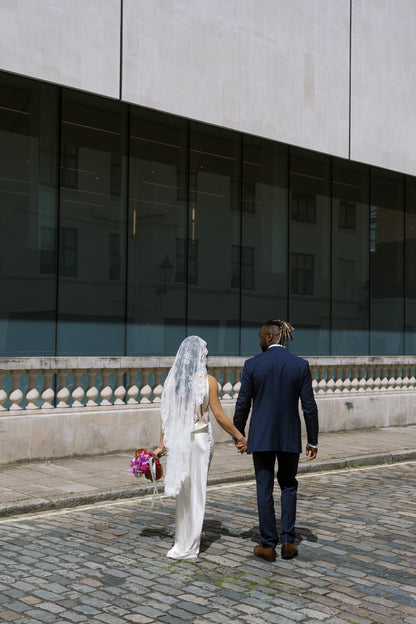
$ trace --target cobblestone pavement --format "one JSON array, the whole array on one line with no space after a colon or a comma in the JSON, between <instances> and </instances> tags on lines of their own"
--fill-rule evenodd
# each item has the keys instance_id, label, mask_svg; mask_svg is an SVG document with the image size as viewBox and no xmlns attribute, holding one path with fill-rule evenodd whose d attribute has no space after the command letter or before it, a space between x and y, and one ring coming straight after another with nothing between
<instances>
[{"instance_id":1,"label":"cobblestone pavement","mask_svg":"<svg viewBox=\"0 0 416 624\"><path fill-rule=\"evenodd\" d=\"M165 507L147 497L0 520L0 621L20 624L84 622L113 624L163 622L173 624L185 623L240 622L246 623L371 624L416 623L416 585L415 502L416 462L300 475L297 527L300 555L292 561L277 560L273 565L253 556L253 547L259 541L254 482L213 485L208 490L205 524L206 537L198 563L176 562L164 557L173 540L174 500L165 498Z\"/></svg>"}]
</instances>

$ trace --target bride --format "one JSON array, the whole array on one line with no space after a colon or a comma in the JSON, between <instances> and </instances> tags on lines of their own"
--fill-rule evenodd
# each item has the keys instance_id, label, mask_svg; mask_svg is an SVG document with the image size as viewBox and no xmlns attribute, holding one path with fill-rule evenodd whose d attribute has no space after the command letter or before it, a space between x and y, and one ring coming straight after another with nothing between
<instances>
[{"instance_id":1,"label":"bride","mask_svg":"<svg viewBox=\"0 0 416 624\"><path fill-rule=\"evenodd\" d=\"M223 411L218 394L218 386L215 378L207 374L207 343L198 336L190 336L181 343L171 369L166 379L161 400L161 431L159 447L152 452L155 457L167 446L167 458L165 474L165 494L176 496L175 544L168 552L166 556L176 559L196 560L199 552L205 507L208 471L213 452L213 439L209 412L210 408L219 425L234 438L239 453L244 453L247 447L247 441L237 429Z\"/></svg>"}]
</instances>

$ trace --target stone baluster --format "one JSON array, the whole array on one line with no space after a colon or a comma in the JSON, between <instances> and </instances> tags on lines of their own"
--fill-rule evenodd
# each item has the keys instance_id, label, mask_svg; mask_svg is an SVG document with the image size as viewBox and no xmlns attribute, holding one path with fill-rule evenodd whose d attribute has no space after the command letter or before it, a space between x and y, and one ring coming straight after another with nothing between
<instances>
[{"instance_id":1,"label":"stone baluster","mask_svg":"<svg viewBox=\"0 0 416 624\"><path fill-rule=\"evenodd\" d=\"M338 365L335 369L335 387L334 394L338 394L342 392L343 384L342 373L341 375L342 368Z\"/></svg>"},{"instance_id":2,"label":"stone baluster","mask_svg":"<svg viewBox=\"0 0 416 624\"><path fill-rule=\"evenodd\" d=\"M388 379L388 389L389 391L393 391L395 390L396 382L396 378L392 376L391 375Z\"/></svg>"},{"instance_id":3,"label":"stone baluster","mask_svg":"<svg viewBox=\"0 0 416 624\"><path fill-rule=\"evenodd\" d=\"M21 375L25 374L25 371L11 371L12 381L12 390L9 395L9 398L11 402L10 411L15 411L22 410L20 403L23 398L23 393L20 388L20 379Z\"/></svg>"},{"instance_id":4,"label":"stone baluster","mask_svg":"<svg viewBox=\"0 0 416 624\"><path fill-rule=\"evenodd\" d=\"M223 400L227 401L232 399L231 393L232 391L232 385L230 381L230 374L232 369L230 368L224 368L224 378L223 393L222 400Z\"/></svg>"},{"instance_id":5,"label":"stone baluster","mask_svg":"<svg viewBox=\"0 0 416 624\"><path fill-rule=\"evenodd\" d=\"M359 379L358 386L358 393L362 393L366 391L366 389L371 390L372 386L370 388L370 380L373 385L373 381L372 378L371 378L367 380L363 376Z\"/></svg>"},{"instance_id":6,"label":"stone baluster","mask_svg":"<svg viewBox=\"0 0 416 624\"><path fill-rule=\"evenodd\" d=\"M163 387L161 383L161 378L163 372L165 372L161 369L159 369L155 371L155 382L153 392L154 397L153 402L154 403L160 403L163 390Z\"/></svg>"},{"instance_id":7,"label":"stone baluster","mask_svg":"<svg viewBox=\"0 0 416 624\"><path fill-rule=\"evenodd\" d=\"M139 394L139 388L136 383L136 376L138 372L137 369L129 369L128 373L129 375L129 386L127 390L127 395L128 397L127 404L133 405L131 404L137 405L138 401L137 398Z\"/></svg>"},{"instance_id":8,"label":"stone baluster","mask_svg":"<svg viewBox=\"0 0 416 624\"><path fill-rule=\"evenodd\" d=\"M326 389L327 383L325 379L323 377L318 383L318 389L317 394L321 395L326 393Z\"/></svg>"},{"instance_id":9,"label":"stone baluster","mask_svg":"<svg viewBox=\"0 0 416 624\"><path fill-rule=\"evenodd\" d=\"M334 393L335 387L335 382L331 375L331 377L327 380L326 389L327 389L327 393L332 394Z\"/></svg>"},{"instance_id":10,"label":"stone baluster","mask_svg":"<svg viewBox=\"0 0 416 624\"><path fill-rule=\"evenodd\" d=\"M376 376L374 380L373 389L375 392L379 392L381 389L381 378L380 376Z\"/></svg>"},{"instance_id":11,"label":"stone baluster","mask_svg":"<svg viewBox=\"0 0 416 624\"><path fill-rule=\"evenodd\" d=\"M234 377L233 394L233 398L237 399L241 387L240 374L240 369L238 369L240 368L234 369Z\"/></svg>"},{"instance_id":12,"label":"stone baluster","mask_svg":"<svg viewBox=\"0 0 416 624\"><path fill-rule=\"evenodd\" d=\"M351 381L350 390L351 393L357 393L358 391L359 381L356 375L355 375Z\"/></svg>"},{"instance_id":13,"label":"stone baluster","mask_svg":"<svg viewBox=\"0 0 416 624\"><path fill-rule=\"evenodd\" d=\"M317 378L315 375L315 379L317 383L316 388L316 394L324 394L326 390L325 370L325 368L323 367L318 367L317 370Z\"/></svg>"},{"instance_id":14,"label":"stone baluster","mask_svg":"<svg viewBox=\"0 0 416 624\"><path fill-rule=\"evenodd\" d=\"M85 396L85 392L82 386L82 379L81 381L82 376L85 371L78 369L74 371L74 387L71 394L73 401L72 408L84 408L84 403L83 405L82 400Z\"/></svg>"},{"instance_id":15,"label":"stone baluster","mask_svg":"<svg viewBox=\"0 0 416 624\"><path fill-rule=\"evenodd\" d=\"M318 392L318 383L316 379L313 379L312 382L312 388L314 393L317 394Z\"/></svg>"},{"instance_id":16,"label":"stone baluster","mask_svg":"<svg viewBox=\"0 0 416 624\"><path fill-rule=\"evenodd\" d=\"M115 400L114 405L125 405L124 397L126 396L126 389L124 385L124 372L120 368L116 373L116 387L114 391Z\"/></svg>"},{"instance_id":17,"label":"stone baluster","mask_svg":"<svg viewBox=\"0 0 416 624\"><path fill-rule=\"evenodd\" d=\"M142 373L142 377L143 385L140 391L141 398L140 403L143 404L148 404L152 402L149 398L152 393L152 389L148 382L150 370L148 369L143 369Z\"/></svg>"},{"instance_id":18,"label":"stone baluster","mask_svg":"<svg viewBox=\"0 0 416 624\"><path fill-rule=\"evenodd\" d=\"M97 407L98 405L97 400L99 393L98 389L96 385L96 376L99 370L92 369L88 369L88 387L86 392L86 396L87 400L86 407Z\"/></svg>"},{"instance_id":19,"label":"stone baluster","mask_svg":"<svg viewBox=\"0 0 416 624\"><path fill-rule=\"evenodd\" d=\"M396 392L401 392L404 390L403 381L402 376L401 378L400 372L398 377L396 377L395 384L394 388L392 389Z\"/></svg>"},{"instance_id":20,"label":"stone baluster","mask_svg":"<svg viewBox=\"0 0 416 624\"><path fill-rule=\"evenodd\" d=\"M415 389L416 383L416 377L413 375L412 375L409 380L409 389Z\"/></svg>"},{"instance_id":21,"label":"stone baluster","mask_svg":"<svg viewBox=\"0 0 416 624\"><path fill-rule=\"evenodd\" d=\"M40 397L40 394L36 387L37 373L36 369L35 371L29 371L28 377L29 379L29 386L27 394L26 392L26 397L27 403L26 410L34 410L39 409L39 406L36 404Z\"/></svg>"},{"instance_id":22,"label":"stone baluster","mask_svg":"<svg viewBox=\"0 0 416 624\"><path fill-rule=\"evenodd\" d=\"M351 392L350 391L351 385L351 380L348 378L350 377L346 377L343 382L343 385L342 392L347 393Z\"/></svg>"},{"instance_id":23,"label":"stone baluster","mask_svg":"<svg viewBox=\"0 0 416 624\"><path fill-rule=\"evenodd\" d=\"M367 372L365 368L361 367L357 373L358 380L358 386L357 391L360 393L365 392L367 385L367 381L366 376L367 378Z\"/></svg>"},{"instance_id":24,"label":"stone baluster","mask_svg":"<svg viewBox=\"0 0 416 624\"><path fill-rule=\"evenodd\" d=\"M8 395L6 391L5 392L4 387L1 387L0 390L0 411L7 411L5 407L4 408L4 403L5 403L8 397ZM2 377L3 381L3 385L4 383L4 376Z\"/></svg>"},{"instance_id":25,"label":"stone baluster","mask_svg":"<svg viewBox=\"0 0 416 624\"><path fill-rule=\"evenodd\" d=\"M47 409L53 409L54 407L53 403L55 396L55 392L53 388L54 384L53 383L53 377L54 373L49 370L44 370L42 371L44 382L44 388L41 394L41 398L43 401L42 410Z\"/></svg>"},{"instance_id":26,"label":"stone baluster","mask_svg":"<svg viewBox=\"0 0 416 624\"><path fill-rule=\"evenodd\" d=\"M64 409L70 407L68 403L68 399L70 398L70 391L67 385L67 378L70 373L70 370L59 370L59 388L57 392L57 408Z\"/></svg>"},{"instance_id":27,"label":"stone baluster","mask_svg":"<svg viewBox=\"0 0 416 624\"><path fill-rule=\"evenodd\" d=\"M103 406L108 406L112 405L110 400L113 394L113 391L110 385L109 379L112 371L105 368L102 372L102 379L103 379L101 391L100 390L101 404Z\"/></svg>"},{"instance_id":28,"label":"stone baluster","mask_svg":"<svg viewBox=\"0 0 416 624\"><path fill-rule=\"evenodd\" d=\"M410 381L408 376L407 375L407 370L406 373L404 377L402 379L402 391L405 391L409 389L409 381Z\"/></svg>"},{"instance_id":29,"label":"stone baluster","mask_svg":"<svg viewBox=\"0 0 416 624\"><path fill-rule=\"evenodd\" d=\"M380 391L385 392L387 391L388 387L388 379L386 373L383 378L381 380L381 384Z\"/></svg>"}]
</instances>

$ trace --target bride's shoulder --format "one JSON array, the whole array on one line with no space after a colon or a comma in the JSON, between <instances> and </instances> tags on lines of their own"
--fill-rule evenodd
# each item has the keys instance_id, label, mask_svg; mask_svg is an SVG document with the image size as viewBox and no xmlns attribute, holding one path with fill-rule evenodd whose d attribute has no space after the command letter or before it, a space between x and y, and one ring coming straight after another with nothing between
<instances>
[{"instance_id":1,"label":"bride's shoulder","mask_svg":"<svg viewBox=\"0 0 416 624\"><path fill-rule=\"evenodd\" d=\"M209 374L207 374L207 378L209 386L212 387L217 387L217 382L214 376Z\"/></svg>"}]
</instances>

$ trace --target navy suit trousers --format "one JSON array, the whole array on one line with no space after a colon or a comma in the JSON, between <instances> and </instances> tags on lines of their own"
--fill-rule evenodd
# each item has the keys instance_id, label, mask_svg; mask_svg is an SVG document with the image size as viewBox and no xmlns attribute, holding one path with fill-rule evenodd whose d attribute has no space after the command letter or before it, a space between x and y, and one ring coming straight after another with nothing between
<instances>
[{"instance_id":1,"label":"navy suit trousers","mask_svg":"<svg viewBox=\"0 0 416 624\"><path fill-rule=\"evenodd\" d=\"M253 452L253 460L255 471L257 490L257 498L259 522L262 546L266 548L275 548L278 541L273 493L274 485L274 473L276 458L277 456L278 466L277 478L281 491L281 542L293 543L295 539L295 530L297 491L298 484L296 477L299 460L299 453L265 451L263 452Z\"/></svg>"}]
</instances>

